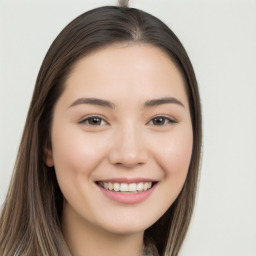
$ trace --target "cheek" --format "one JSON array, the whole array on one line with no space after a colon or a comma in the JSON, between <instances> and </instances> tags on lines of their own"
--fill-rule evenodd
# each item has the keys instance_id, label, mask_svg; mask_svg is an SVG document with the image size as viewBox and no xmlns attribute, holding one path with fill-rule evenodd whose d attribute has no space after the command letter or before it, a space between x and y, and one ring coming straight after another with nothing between
<instances>
[{"instance_id":1,"label":"cheek","mask_svg":"<svg viewBox=\"0 0 256 256\"><path fill-rule=\"evenodd\" d=\"M157 157L158 164L161 166L164 171L164 176L165 174L166 179L171 178L173 179L175 176L175 182L179 181L183 183L185 180L188 170L191 158L193 144L193 140L192 127L191 130L189 129L184 132L178 132L169 136L169 137L162 140L162 145L161 150L158 150Z\"/></svg>"},{"instance_id":2,"label":"cheek","mask_svg":"<svg viewBox=\"0 0 256 256\"><path fill-rule=\"evenodd\" d=\"M155 148L152 152L159 167L163 175L158 187L156 187L157 191L156 195L153 199L155 205L158 205L158 207L154 207L151 211L156 220L160 218L168 209L173 203L176 199L181 191L186 179L190 163L192 151L193 144L193 140L192 129L190 130L185 130L185 132L180 132L183 130L172 132L161 137L158 137L158 147L152 145L152 149Z\"/></svg>"},{"instance_id":3,"label":"cheek","mask_svg":"<svg viewBox=\"0 0 256 256\"><path fill-rule=\"evenodd\" d=\"M100 161L104 155L104 149L100 143L95 143L95 139L91 136L85 136L85 134L76 130L68 129L70 130L65 130L55 129L59 132L53 133L52 147L53 149L53 159L56 173L59 177L64 176L71 178L77 176L84 175L90 177L91 172L95 169Z\"/></svg>"},{"instance_id":4,"label":"cheek","mask_svg":"<svg viewBox=\"0 0 256 256\"><path fill-rule=\"evenodd\" d=\"M106 150L103 144L102 144L91 134L87 135L79 129L72 127L65 127L61 129L52 129L52 145L54 166L59 186L67 202L76 209L82 209L87 212L83 207L87 208L87 203L91 201L87 198L94 186L94 182L92 182L92 174L102 160L104 159Z\"/></svg>"}]
</instances>

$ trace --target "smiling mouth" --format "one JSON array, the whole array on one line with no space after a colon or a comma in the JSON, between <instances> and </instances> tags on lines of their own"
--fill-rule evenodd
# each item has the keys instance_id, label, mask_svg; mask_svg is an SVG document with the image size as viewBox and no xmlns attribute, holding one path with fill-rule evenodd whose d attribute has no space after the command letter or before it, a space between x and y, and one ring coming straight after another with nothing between
<instances>
[{"instance_id":1,"label":"smiling mouth","mask_svg":"<svg viewBox=\"0 0 256 256\"><path fill-rule=\"evenodd\" d=\"M151 189L156 183L157 182L145 182L131 183L127 183L109 182L104 182L98 181L100 182L96 182L97 185L107 190L115 192L121 192L132 193L136 193L146 191Z\"/></svg>"}]
</instances>

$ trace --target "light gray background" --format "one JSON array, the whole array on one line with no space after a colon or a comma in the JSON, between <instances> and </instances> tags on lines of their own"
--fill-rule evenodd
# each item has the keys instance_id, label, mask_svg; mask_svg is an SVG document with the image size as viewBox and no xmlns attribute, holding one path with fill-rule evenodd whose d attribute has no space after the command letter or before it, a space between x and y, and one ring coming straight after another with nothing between
<instances>
[{"instance_id":1,"label":"light gray background","mask_svg":"<svg viewBox=\"0 0 256 256\"><path fill-rule=\"evenodd\" d=\"M200 88L203 108L204 130L204 153L199 191L194 218L182 251L181 256L252 256L256 254L256 101L256 1L240 0L131 0L131 7L139 8L149 12L160 18L170 26L182 41L193 63L197 76ZM25 119L37 74L44 56L51 43L63 27L74 18L86 10L99 6L116 4L117 0L43 0L20 1L16 0L0 0L0 157L0 204L3 202L9 183Z\"/></svg>"}]
</instances>

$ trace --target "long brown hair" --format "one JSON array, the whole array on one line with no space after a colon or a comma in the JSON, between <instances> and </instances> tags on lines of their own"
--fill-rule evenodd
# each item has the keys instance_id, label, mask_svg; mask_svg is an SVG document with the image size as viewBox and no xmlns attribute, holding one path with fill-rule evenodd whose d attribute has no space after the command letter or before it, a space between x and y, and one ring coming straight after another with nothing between
<instances>
[{"instance_id":1,"label":"long brown hair","mask_svg":"<svg viewBox=\"0 0 256 256\"><path fill-rule=\"evenodd\" d=\"M77 61L91 52L114 43L144 43L158 47L164 51L177 66L184 78L189 103L193 129L193 148L189 170L183 189L176 200L159 220L145 231L144 239L145 243L154 243L160 255L173 256L177 255L184 239L189 225L194 205L197 186L201 148L201 109L198 88L192 65L186 52L179 40L171 30L157 18L147 13L133 8L111 7L102 7L84 13L69 24L58 36L52 44L42 64L36 83L23 134L10 186L2 210L0 220L0 252L1 256L20 255L32 256L37 255L49 256L59 255L66 256L71 255L61 232L61 221L63 198L55 175L54 168L48 168L44 163L44 147L50 144L50 132L53 110L56 102L65 88L65 81Z\"/></svg>"}]
</instances>

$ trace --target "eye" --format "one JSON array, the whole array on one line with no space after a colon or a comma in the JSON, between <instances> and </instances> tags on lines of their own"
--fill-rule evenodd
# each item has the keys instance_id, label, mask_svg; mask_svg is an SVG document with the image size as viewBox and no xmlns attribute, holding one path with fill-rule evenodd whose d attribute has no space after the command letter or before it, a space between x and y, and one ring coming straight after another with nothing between
<instances>
[{"instance_id":1,"label":"eye","mask_svg":"<svg viewBox=\"0 0 256 256\"><path fill-rule=\"evenodd\" d=\"M107 124L107 122L103 119L97 116L93 116L86 118L79 122L80 123L91 126L102 126Z\"/></svg>"},{"instance_id":2,"label":"eye","mask_svg":"<svg viewBox=\"0 0 256 256\"><path fill-rule=\"evenodd\" d=\"M147 123L150 125L159 126L163 126L168 124L169 123L176 123L178 122L170 118L162 116L157 116L159 117L156 117L152 119Z\"/></svg>"}]
</instances>

